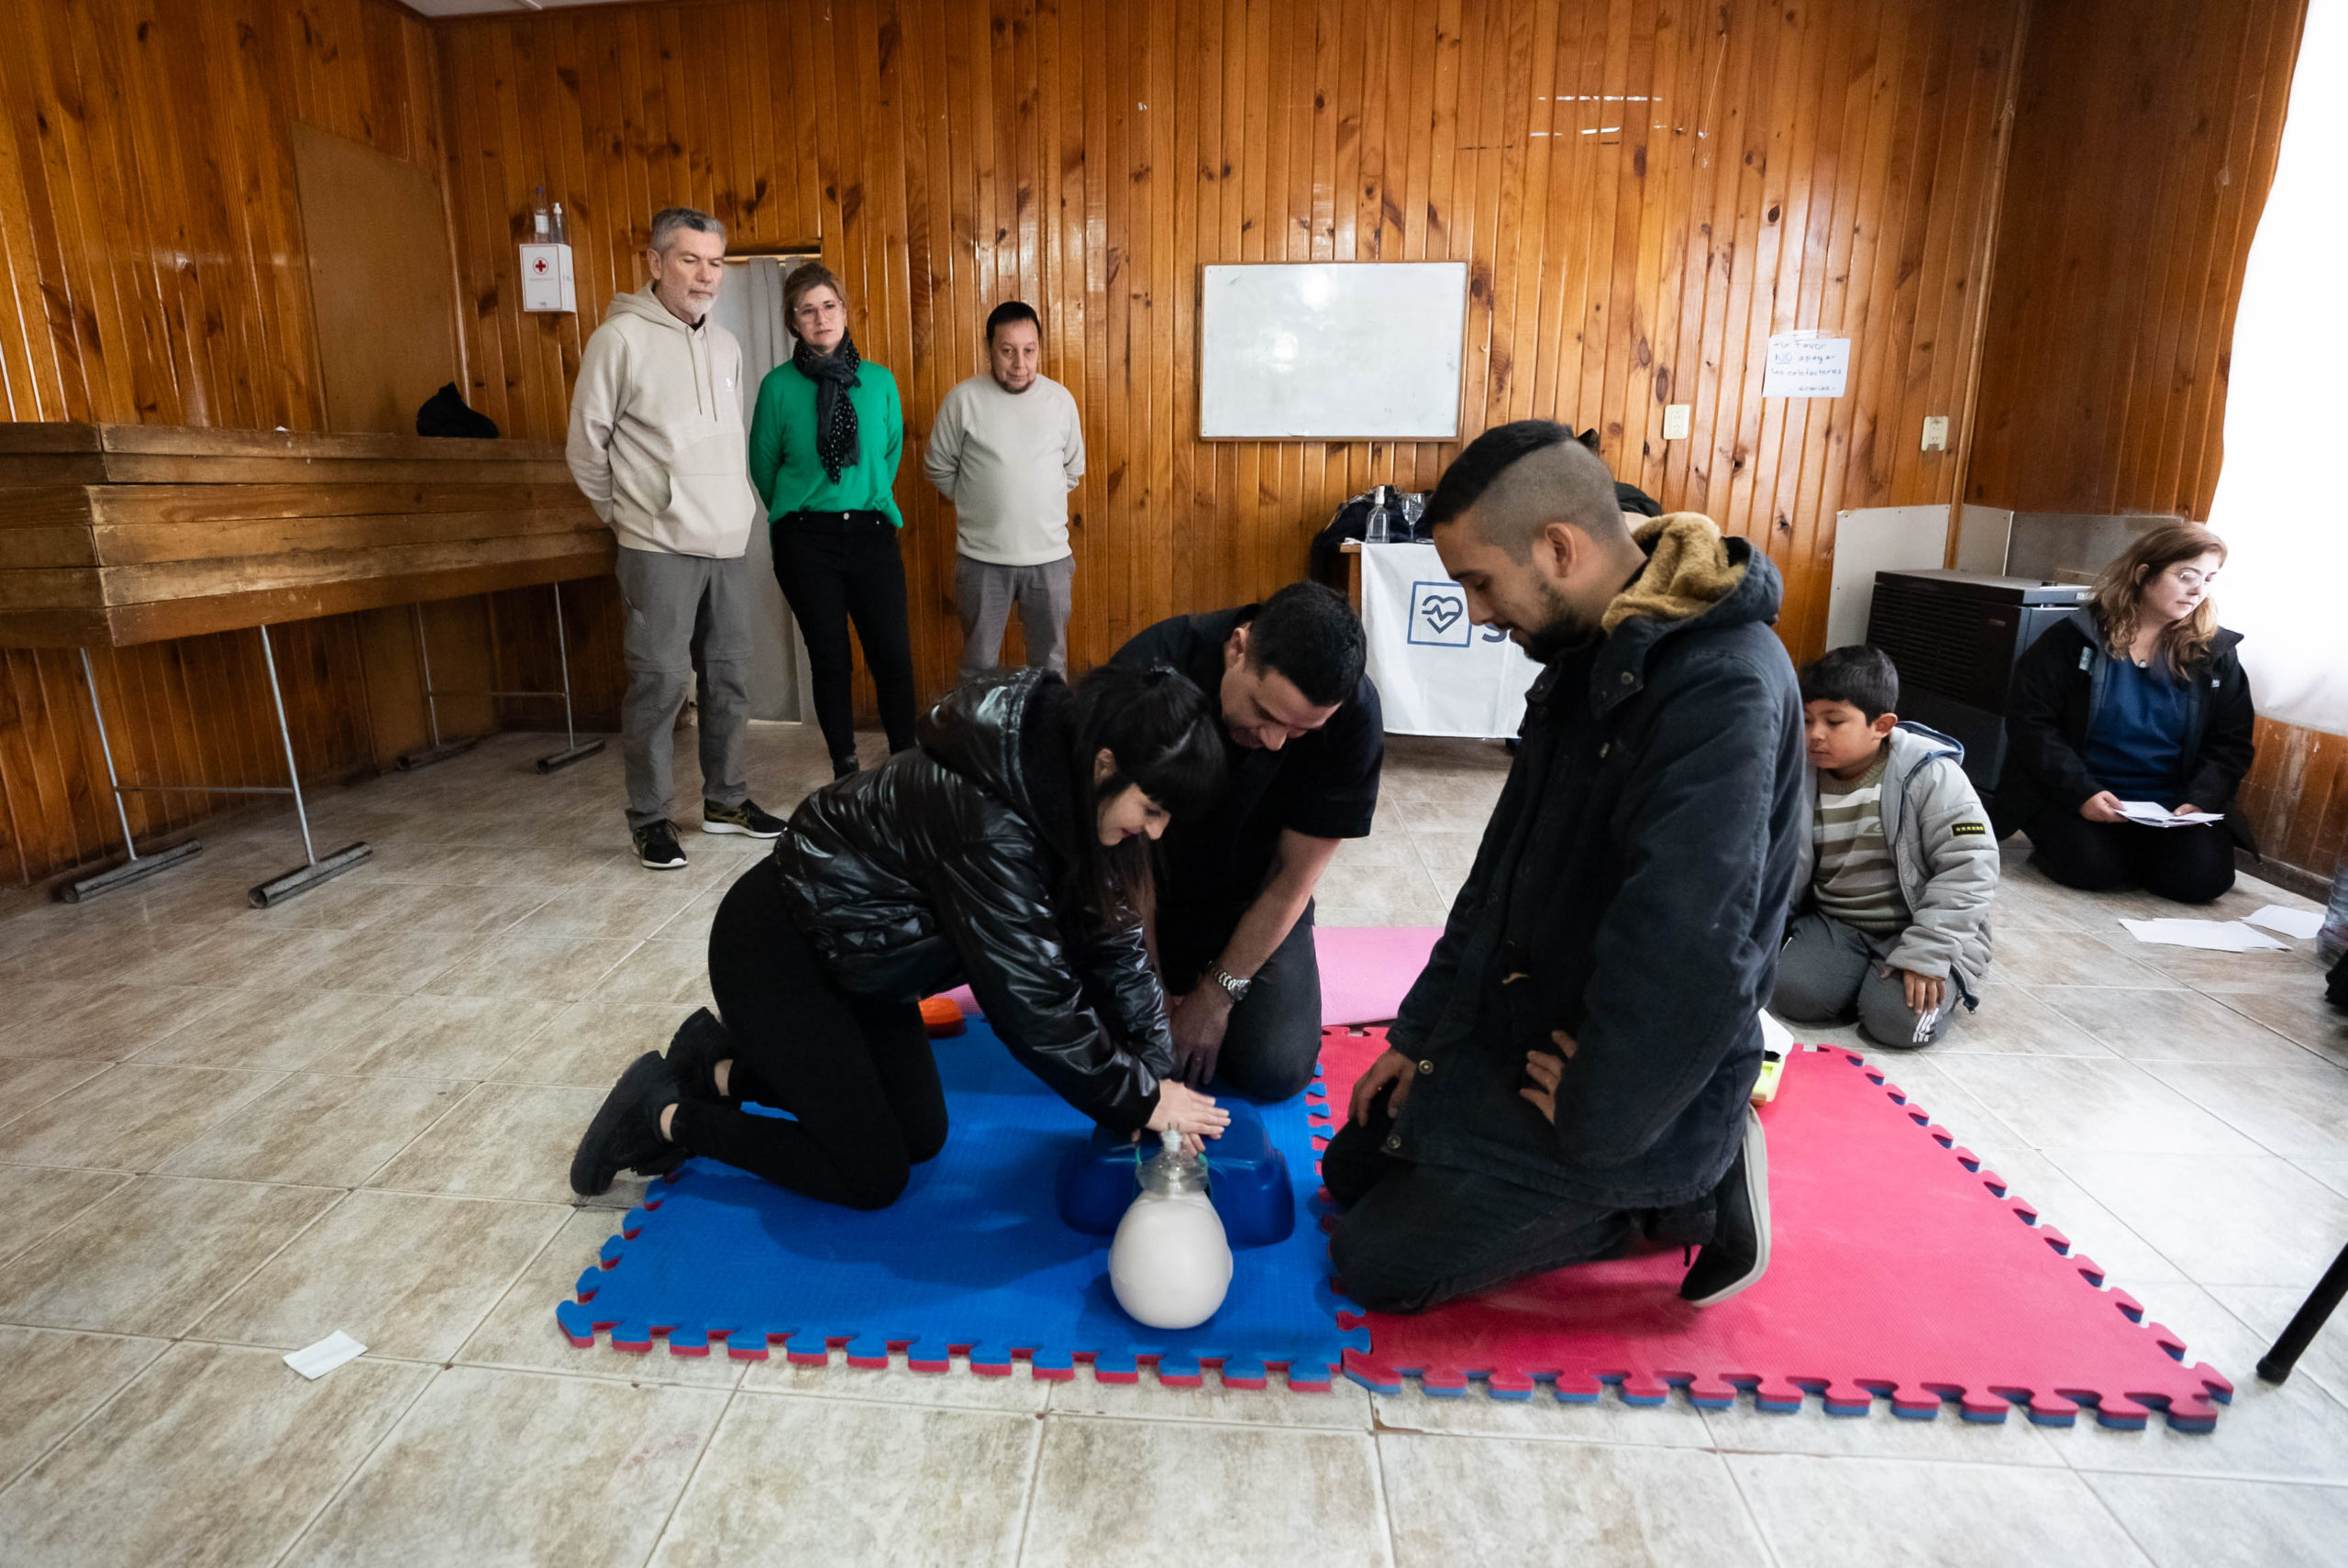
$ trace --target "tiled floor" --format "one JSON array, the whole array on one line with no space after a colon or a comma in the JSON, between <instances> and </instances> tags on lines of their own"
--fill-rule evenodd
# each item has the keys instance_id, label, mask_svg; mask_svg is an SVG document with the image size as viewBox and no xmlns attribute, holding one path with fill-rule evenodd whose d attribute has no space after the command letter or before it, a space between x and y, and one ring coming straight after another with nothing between
<instances>
[{"instance_id":1,"label":"tiled floor","mask_svg":"<svg viewBox=\"0 0 2348 1568\"><path fill-rule=\"evenodd\" d=\"M2348 1561L2348 1320L2334 1324L2283 1391L2257 1384L2251 1364L2348 1232L2348 1026L2323 1008L2311 954L2229 956L2135 945L2113 922L2143 900L2075 897L2010 862L1989 1000L1939 1048L1896 1063L1897 1079L2241 1389L2214 1437L1825 1418L1369 1396L1035 1383L573 1351L551 1310L640 1187L580 1206L564 1185L570 1144L612 1075L706 996L702 945L717 898L759 846L689 833L690 870L655 877L625 856L615 750L552 778L530 771L539 738L511 734L445 767L324 797L316 812L323 846L367 837L373 863L272 911L246 909L241 892L293 860L290 817L230 823L192 866L83 907L0 902L0 1161L13 1197L0 1236L0 1561L89 1568L171 1564L1313 1563L2280 1563ZM1506 762L1495 747L1397 742L1375 834L1337 857L1320 902L1326 923L1435 923L1466 869ZM756 733L754 778L764 803L784 810L824 775L821 746L788 726ZM364 1359L307 1385L277 1356L339 1328L372 1347ZM2221 912L2298 900L2247 882Z\"/></svg>"}]
</instances>

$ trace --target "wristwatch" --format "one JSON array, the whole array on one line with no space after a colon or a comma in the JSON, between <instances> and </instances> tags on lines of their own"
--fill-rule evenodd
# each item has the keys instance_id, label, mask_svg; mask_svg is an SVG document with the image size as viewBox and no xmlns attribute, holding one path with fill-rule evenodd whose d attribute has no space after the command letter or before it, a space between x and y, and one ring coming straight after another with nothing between
<instances>
[{"instance_id":1,"label":"wristwatch","mask_svg":"<svg viewBox=\"0 0 2348 1568\"><path fill-rule=\"evenodd\" d=\"M1230 974L1219 966L1209 968L1207 977L1225 991L1235 1004L1244 999L1252 985L1252 980L1237 977Z\"/></svg>"}]
</instances>

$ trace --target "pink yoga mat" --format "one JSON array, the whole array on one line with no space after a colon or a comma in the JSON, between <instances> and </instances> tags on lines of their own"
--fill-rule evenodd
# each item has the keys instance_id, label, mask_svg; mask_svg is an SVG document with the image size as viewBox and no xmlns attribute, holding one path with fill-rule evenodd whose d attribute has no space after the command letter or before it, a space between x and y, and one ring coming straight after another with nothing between
<instances>
[{"instance_id":1,"label":"pink yoga mat","mask_svg":"<svg viewBox=\"0 0 2348 1568\"><path fill-rule=\"evenodd\" d=\"M1999 1420L2017 1403L2039 1424L2069 1425L2085 1405L2107 1426L2139 1428L2158 1408L2180 1430L2209 1430L2232 1386L2208 1364L2187 1364L2182 1342L2121 1290L2102 1288L2102 1273L1873 1068L1839 1048L1796 1051L1776 1100L1762 1111L1769 1146L1774 1255L1767 1276L1733 1300L1700 1311L1676 1296L1684 1267L1678 1249L1570 1267L1410 1318L1368 1313L1371 1350L1346 1353L1349 1376L1384 1392L1416 1375L1428 1395L1461 1394L1476 1379L1495 1397L1530 1397L1536 1382L1550 1382L1558 1399L1590 1402L1612 1381L1630 1403L1660 1403L1676 1384L1700 1407L1724 1408L1748 1386L1763 1409L1793 1410L1816 1391L1830 1413L1863 1414L1881 1394L1899 1416L1927 1419L1954 1399L1966 1420ZM1328 1031L1314 1121L1342 1124L1352 1082L1383 1047L1383 1032Z\"/></svg>"}]
</instances>

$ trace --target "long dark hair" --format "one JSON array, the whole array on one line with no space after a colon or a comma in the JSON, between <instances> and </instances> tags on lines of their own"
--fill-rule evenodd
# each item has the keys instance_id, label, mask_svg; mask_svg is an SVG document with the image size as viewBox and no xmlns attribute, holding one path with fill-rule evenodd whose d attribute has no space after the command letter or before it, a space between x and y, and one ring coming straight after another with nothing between
<instances>
[{"instance_id":1,"label":"long dark hair","mask_svg":"<svg viewBox=\"0 0 2348 1568\"><path fill-rule=\"evenodd\" d=\"M1111 928L1137 916L1148 923L1154 912L1153 842L1139 835L1114 847L1100 844L1097 824L1100 807L1134 786L1178 819L1195 815L1215 805L1224 792L1226 766L1217 712L1194 683L1165 665L1144 670L1112 665L1097 668L1074 686L1070 712L1070 766L1079 851L1071 889L1096 924ZM1095 759L1104 748L1113 756L1115 769L1106 779L1094 783Z\"/></svg>"}]
</instances>

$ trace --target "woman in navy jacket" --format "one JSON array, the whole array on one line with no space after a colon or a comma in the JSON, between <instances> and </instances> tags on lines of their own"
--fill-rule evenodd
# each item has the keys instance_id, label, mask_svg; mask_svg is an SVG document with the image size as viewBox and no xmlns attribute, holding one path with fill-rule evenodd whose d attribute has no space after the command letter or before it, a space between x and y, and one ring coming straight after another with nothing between
<instances>
[{"instance_id":1,"label":"woman in navy jacket","mask_svg":"<svg viewBox=\"0 0 2348 1568\"><path fill-rule=\"evenodd\" d=\"M2141 886L2159 896L2187 903L2209 903L2232 887L2234 848L2256 848L2234 796L2254 758L2255 708L2236 649L2241 635L2218 626L2210 591L2227 554L2222 539L2198 525L2176 522L2147 532L2103 570L2089 605L2047 631L2019 661L2008 722L2010 750L1992 809L2000 836L2021 829L2034 845L2033 862L2059 883L2090 891ZM2222 826L2159 828L2128 822L2121 806L2144 801L2183 814L2223 815Z\"/></svg>"}]
</instances>

